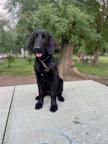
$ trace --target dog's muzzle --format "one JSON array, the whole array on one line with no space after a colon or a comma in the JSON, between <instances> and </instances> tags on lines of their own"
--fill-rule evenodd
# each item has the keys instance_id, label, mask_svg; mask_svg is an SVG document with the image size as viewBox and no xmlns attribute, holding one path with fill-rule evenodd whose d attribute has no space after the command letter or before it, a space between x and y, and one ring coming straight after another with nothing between
<instances>
[{"instance_id":1,"label":"dog's muzzle","mask_svg":"<svg viewBox=\"0 0 108 144\"><path fill-rule=\"evenodd\" d=\"M34 52L36 57L42 57L43 55L43 53L41 49L36 47L35 49L34 47Z\"/></svg>"}]
</instances>

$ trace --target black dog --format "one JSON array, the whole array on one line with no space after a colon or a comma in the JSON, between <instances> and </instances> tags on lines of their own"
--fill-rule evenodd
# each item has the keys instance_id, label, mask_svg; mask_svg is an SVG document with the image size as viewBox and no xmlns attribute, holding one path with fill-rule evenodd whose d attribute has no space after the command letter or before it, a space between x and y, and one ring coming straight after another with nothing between
<instances>
[{"instance_id":1,"label":"black dog","mask_svg":"<svg viewBox=\"0 0 108 144\"><path fill-rule=\"evenodd\" d=\"M38 109L42 108L43 104L44 97L47 95L49 95L51 98L51 106L50 111L53 112L57 111L58 108L56 100L56 97L58 97L59 101L64 101L64 99L62 95L63 87L63 81L59 76L57 66L54 60L53 54L56 47L56 43L54 38L47 30L43 29L39 29L35 31L34 31L31 36L28 44L28 48L34 53L36 57L35 60L34 68L37 79L38 88L39 92L39 96L36 97L36 100L38 100L37 104L35 106L36 109Z\"/></svg>"}]
</instances>

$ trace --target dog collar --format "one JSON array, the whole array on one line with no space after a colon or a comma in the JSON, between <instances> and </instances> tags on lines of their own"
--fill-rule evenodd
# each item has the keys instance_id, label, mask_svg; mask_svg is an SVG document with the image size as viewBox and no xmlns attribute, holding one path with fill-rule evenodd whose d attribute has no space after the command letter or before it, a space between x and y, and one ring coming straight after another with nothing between
<instances>
[{"instance_id":1,"label":"dog collar","mask_svg":"<svg viewBox=\"0 0 108 144\"><path fill-rule=\"evenodd\" d=\"M45 59L43 60L39 60L43 62L47 61L50 56L49 54L48 57Z\"/></svg>"}]
</instances>

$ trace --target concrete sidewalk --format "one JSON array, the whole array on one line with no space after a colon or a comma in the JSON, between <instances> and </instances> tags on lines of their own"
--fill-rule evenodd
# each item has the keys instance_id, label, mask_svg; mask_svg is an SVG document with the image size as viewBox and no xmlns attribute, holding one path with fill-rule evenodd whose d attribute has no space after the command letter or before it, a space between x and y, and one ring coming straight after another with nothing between
<instances>
[{"instance_id":1,"label":"concrete sidewalk","mask_svg":"<svg viewBox=\"0 0 108 144\"><path fill-rule=\"evenodd\" d=\"M56 113L52 113L49 111L50 107L50 98L45 96L45 101L42 110L35 110L34 107L36 102L35 99L36 95L38 95L37 85L28 85L8 87L1 87L0 90L0 144L25 144L23 143L30 144L108 144L108 87L93 81L85 81L65 82L63 95L65 98L64 104L58 101L58 110Z\"/></svg>"},{"instance_id":2,"label":"concrete sidewalk","mask_svg":"<svg viewBox=\"0 0 108 144\"><path fill-rule=\"evenodd\" d=\"M9 115L9 111L12 98L14 90L14 87L0 87L0 144L1 144L4 138L4 134L6 129L7 121L7 120L9 116L8 113Z\"/></svg>"}]
</instances>

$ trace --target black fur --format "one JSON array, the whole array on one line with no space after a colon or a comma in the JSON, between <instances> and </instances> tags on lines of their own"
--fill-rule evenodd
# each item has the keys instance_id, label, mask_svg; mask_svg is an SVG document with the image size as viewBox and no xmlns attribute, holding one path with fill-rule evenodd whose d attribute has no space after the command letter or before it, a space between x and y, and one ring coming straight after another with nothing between
<instances>
[{"instance_id":1,"label":"black fur","mask_svg":"<svg viewBox=\"0 0 108 144\"><path fill-rule=\"evenodd\" d=\"M28 48L35 54L37 53L35 52L41 52L43 53L42 57L36 57L35 59L34 68L37 79L38 88L39 94L40 95L36 97L37 102L38 101L35 106L36 109L38 109L42 108L44 99L45 96L48 95L51 97L51 104L50 111L53 112L57 111L58 108L56 100L56 97L58 97L59 101L64 101L64 99L62 95L63 87L63 80L59 77L58 70L57 66L54 60L53 53L54 55L54 50L56 47L57 46L54 38L47 30L41 29L37 29L39 30L34 31L31 36L28 44ZM44 66L42 63L43 60L48 69L48 71L46 71Z\"/></svg>"}]
</instances>

